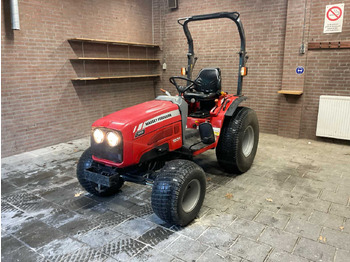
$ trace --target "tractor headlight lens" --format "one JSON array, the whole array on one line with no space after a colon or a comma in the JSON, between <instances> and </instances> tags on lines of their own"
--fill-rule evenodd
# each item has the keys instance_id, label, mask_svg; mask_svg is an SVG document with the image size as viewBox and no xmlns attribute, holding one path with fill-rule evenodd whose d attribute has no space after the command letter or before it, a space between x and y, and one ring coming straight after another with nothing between
<instances>
[{"instance_id":1,"label":"tractor headlight lens","mask_svg":"<svg viewBox=\"0 0 350 262\"><path fill-rule=\"evenodd\" d=\"M98 144L103 142L104 138L104 133L99 129L95 129L93 132L93 136L96 143L98 143Z\"/></svg>"},{"instance_id":2,"label":"tractor headlight lens","mask_svg":"<svg viewBox=\"0 0 350 262\"><path fill-rule=\"evenodd\" d=\"M114 132L109 132L107 135L107 141L109 145L109 146L113 147L118 145L120 143L121 139L119 135Z\"/></svg>"}]
</instances>

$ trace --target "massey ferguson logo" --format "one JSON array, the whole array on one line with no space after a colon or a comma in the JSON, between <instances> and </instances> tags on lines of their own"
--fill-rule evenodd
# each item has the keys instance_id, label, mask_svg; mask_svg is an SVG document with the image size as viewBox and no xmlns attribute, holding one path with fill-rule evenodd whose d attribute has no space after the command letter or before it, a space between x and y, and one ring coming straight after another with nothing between
<instances>
[{"instance_id":1,"label":"massey ferguson logo","mask_svg":"<svg viewBox=\"0 0 350 262\"><path fill-rule=\"evenodd\" d=\"M172 114L171 113L167 113L169 114L159 116L158 118L155 118L151 120L147 121L144 123L144 127L145 127L149 126L158 122L162 122L160 121L165 120L168 118L171 118L172 116Z\"/></svg>"},{"instance_id":2,"label":"massey ferguson logo","mask_svg":"<svg viewBox=\"0 0 350 262\"><path fill-rule=\"evenodd\" d=\"M133 132L134 133L137 131L139 131L145 128L161 122L163 121L180 115L179 110L173 110L175 111L168 112L164 114L157 116L151 119L145 121L145 122L135 126Z\"/></svg>"}]
</instances>

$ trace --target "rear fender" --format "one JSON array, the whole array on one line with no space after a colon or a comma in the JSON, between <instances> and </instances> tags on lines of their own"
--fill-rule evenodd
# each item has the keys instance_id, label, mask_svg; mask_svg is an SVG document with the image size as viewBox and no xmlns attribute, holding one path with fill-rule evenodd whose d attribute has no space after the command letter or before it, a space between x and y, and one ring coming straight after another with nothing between
<instances>
[{"instance_id":1,"label":"rear fender","mask_svg":"<svg viewBox=\"0 0 350 262\"><path fill-rule=\"evenodd\" d=\"M240 103L248 99L246 98L248 97L241 96L239 97L233 101L228 109L225 114L225 118L228 117L232 117L237 108Z\"/></svg>"},{"instance_id":2,"label":"rear fender","mask_svg":"<svg viewBox=\"0 0 350 262\"><path fill-rule=\"evenodd\" d=\"M213 127L214 133L216 137L216 141L218 141L219 136L221 132L221 129L223 125L225 120L233 116L239 104L247 99L247 97L242 96L238 97L234 96L228 98L227 107L223 106L221 110L221 100L219 103L219 112L212 116L211 122ZM223 102L224 104L225 105L225 102Z\"/></svg>"}]
</instances>

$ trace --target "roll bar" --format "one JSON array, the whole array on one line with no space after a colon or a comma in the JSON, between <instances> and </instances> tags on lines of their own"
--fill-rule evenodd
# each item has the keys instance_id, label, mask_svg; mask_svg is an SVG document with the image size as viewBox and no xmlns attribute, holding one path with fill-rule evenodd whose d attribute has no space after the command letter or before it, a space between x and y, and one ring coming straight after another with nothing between
<instances>
[{"instance_id":1,"label":"roll bar","mask_svg":"<svg viewBox=\"0 0 350 262\"><path fill-rule=\"evenodd\" d=\"M215 19L224 18L228 18L235 22L237 26L241 41L241 46L239 54L239 67L238 76L237 95L241 95L242 91L243 76L241 74L241 68L244 67L247 59L245 47L245 35L244 31L243 26L239 17L241 15L237 12L218 12L220 13L215 13L202 15L198 15L184 18L179 18L178 23L182 26L187 39L189 48L187 56L188 58L187 74L187 78L192 79L192 74L195 61L193 41L191 34L188 28L188 23L193 21L197 21Z\"/></svg>"}]
</instances>

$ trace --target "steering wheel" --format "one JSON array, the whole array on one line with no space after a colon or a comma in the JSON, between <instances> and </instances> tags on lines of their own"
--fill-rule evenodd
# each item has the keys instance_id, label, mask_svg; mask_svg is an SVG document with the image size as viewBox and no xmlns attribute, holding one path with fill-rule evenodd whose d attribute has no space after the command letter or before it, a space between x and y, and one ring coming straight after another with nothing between
<instances>
[{"instance_id":1,"label":"steering wheel","mask_svg":"<svg viewBox=\"0 0 350 262\"><path fill-rule=\"evenodd\" d=\"M187 78L179 76L174 76L169 78L170 83L174 85L180 94L182 94L186 92L186 91L190 89L197 84L196 82ZM184 86L178 85L175 79L179 79L184 80L191 83L190 85Z\"/></svg>"}]
</instances>

